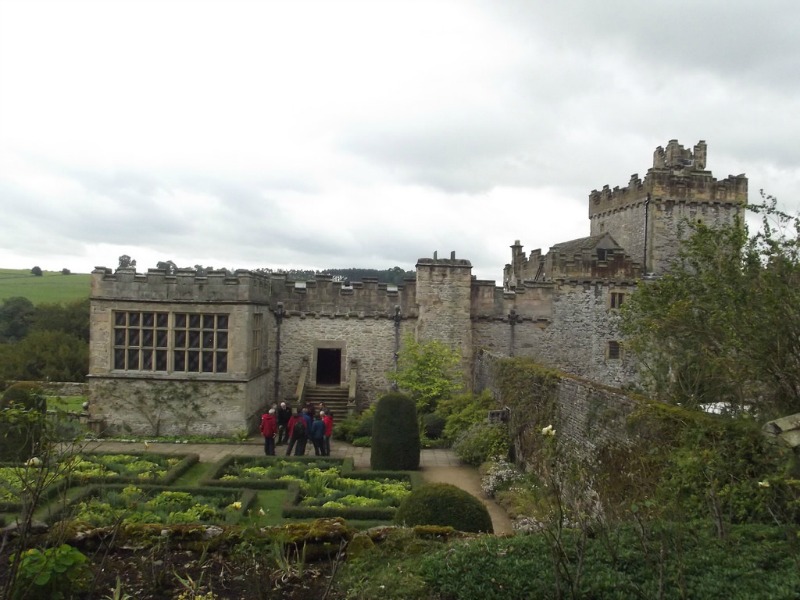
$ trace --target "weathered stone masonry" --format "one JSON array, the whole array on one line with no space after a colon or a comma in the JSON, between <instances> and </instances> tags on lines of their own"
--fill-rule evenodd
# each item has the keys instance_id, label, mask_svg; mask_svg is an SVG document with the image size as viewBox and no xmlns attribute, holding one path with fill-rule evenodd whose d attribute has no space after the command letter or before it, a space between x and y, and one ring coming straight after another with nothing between
<instances>
[{"instance_id":1,"label":"weathered stone masonry","mask_svg":"<svg viewBox=\"0 0 800 600\"><path fill-rule=\"evenodd\" d=\"M662 272L677 253L686 222L701 219L711 226L732 223L746 201L747 181L742 174L717 182L705 168L707 150L704 141L687 151L674 140L656 151L654 164L642 181L635 175L626 187L589 194L591 236L554 245L546 255L536 249L526 256L519 241L511 246L511 262L503 270L503 285L473 278L471 262L455 257L418 259L415 277L396 287L368 280L346 284L323 274L308 282L288 282L284 276L268 276L247 271L198 273L179 269L173 276L156 269L140 275L132 269L95 268L92 284L89 392L91 416L114 430L150 433L156 420L161 433L229 434L254 429L261 411L271 403L293 398L302 376L306 384L346 387L355 377L358 405L367 405L390 387L386 376L394 367L396 343L408 334L420 341L439 340L460 351L467 388L482 374L483 356L528 356L540 363L606 386L621 386L635 379L634 365L625 352L618 326L619 309L644 273ZM178 386L191 387L194 403L159 402ZM562 411L572 420L584 413L577 388L567 393L579 403Z\"/></svg>"}]
</instances>

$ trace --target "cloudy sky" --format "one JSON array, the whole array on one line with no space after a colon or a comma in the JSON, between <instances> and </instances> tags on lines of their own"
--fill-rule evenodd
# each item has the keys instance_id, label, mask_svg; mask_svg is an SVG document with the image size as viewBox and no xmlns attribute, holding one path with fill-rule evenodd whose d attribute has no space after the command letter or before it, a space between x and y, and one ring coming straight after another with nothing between
<instances>
[{"instance_id":1,"label":"cloudy sky","mask_svg":"<svg viewBox=\"0 0 800 600\"><path fill-rule=\"evenodd\" d=\"M674 138L689 147L702 138L708 142L708 166L718 178L746 172L753 201L762 187L792 211L798 207L800 179L800 6L796 0L748 2L679 0L546 0L205 0L0 0L0 267L89 270L98 265L115 267L121 253L134 257L141 271L161 260L233 268L401 267L412 270L417 258L451 253L471 260L478 278L500 280L515 238L528 250L588 235L588 192L605 184L625 186L633 172L642 176L652 164L652 150Z\"/></svg>"}]
</instances>

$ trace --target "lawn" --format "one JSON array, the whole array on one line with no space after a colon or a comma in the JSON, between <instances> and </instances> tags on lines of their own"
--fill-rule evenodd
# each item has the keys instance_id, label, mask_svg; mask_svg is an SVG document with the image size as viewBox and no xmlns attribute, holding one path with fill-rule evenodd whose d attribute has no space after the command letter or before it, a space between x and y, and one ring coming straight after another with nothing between
<instances>
[{"instance_id":1,"label":"lawn","mask_svg":"<svg viewBox=\"0 0 800 600\"><path fill-rule=\"evenodd\" d=\"M31 275L30 270L10 269L0 269L0 301L12 297L26 297L34 304L47 303L65 303L88 298L90 291L91 274L78 274L62 275L61 272L44 271L42 276Z\"/></svg>"}]
</instances>

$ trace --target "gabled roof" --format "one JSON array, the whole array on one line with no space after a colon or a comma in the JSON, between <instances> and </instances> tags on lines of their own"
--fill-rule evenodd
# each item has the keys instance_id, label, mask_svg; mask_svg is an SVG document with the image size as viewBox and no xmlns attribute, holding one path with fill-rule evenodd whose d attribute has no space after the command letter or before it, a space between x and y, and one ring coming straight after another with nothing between
<instances>
[{"instance_id":1,"label":"gabled roof","mask_svg":"<svg viewBox=\"0 0 800 600\"><path fill-rule=\"evenodd\" d=\"M596 235L560 243L554 245L550 248L550 252L557 252L561 254L579 254L586 250L603 249L607 250L614 249L622 249L620 245L611 237L609 233L602 233Z\"/></svg>"}]
</instances>

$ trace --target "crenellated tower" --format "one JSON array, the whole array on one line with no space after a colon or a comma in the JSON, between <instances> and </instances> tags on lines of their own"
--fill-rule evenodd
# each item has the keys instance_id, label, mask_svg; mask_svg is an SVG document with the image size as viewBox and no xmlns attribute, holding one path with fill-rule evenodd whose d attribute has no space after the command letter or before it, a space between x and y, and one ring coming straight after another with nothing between
<instances>
[{"instance_id":1,"label":"crenellated tower","mask_svg":"<svg viewBox=\"0 0 800 600\"><path fill-rule=\"evenodd\" d=\"M654 152L653 165L642 180L634 173L627 186L610 189L607 184L601 191L593 190L589 196L589 213L592 236L609 233L634 261L641 261L645 273L664 273L676 256L688 223L702 222L710 227L730 225L742 212L747 201L748 183L745 174L731 175L723 180L716 180L707 168L707 144L702 140L691 149L686 149L675 140L670 140L665 149L659 146Z\"/></svg>"}]
</instances>

